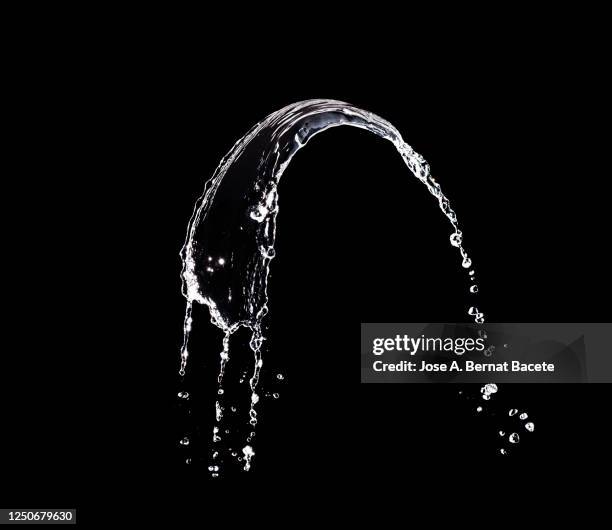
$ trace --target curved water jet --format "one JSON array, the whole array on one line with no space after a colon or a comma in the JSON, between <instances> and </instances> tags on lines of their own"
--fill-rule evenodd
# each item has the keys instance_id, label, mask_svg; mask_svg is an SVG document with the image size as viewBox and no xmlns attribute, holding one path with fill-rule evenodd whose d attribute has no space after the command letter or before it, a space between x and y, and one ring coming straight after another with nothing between
<instances>
[{"instance_id":1,"label":"curved water jet","mask_svg":"<svg viewBox=\"0 0 612 530\"><path fill-rule=\"evenodd\" d=\"M450 243L459 250L461 265L468 271L471 267L471 261L462 245L462 236L455 213L430 172L427 162L406 143L397 129L379 116L341 101L317 99L291 104L269 115L239 140L222 160L195 205L181 253L182 263L182 291L187 301L185 316L180 372L184 376L189 354L189 339L192 322L192 307L194 302L208 306L212 323L224 332L218 379L219 391L221 395L225 367L230 355L229 341L232 334L242 325L251 331L250 347L254 356L254 367L250 382L251 394L250 421L253 426L257 423L256 403L260 400L256 390L262 365L262 321L268 310L267 287L271 261L275 254L274 249L278 208L278 183L293 156L314 136L332 127L351 126L367 130L392 143L410 170L437 200L440 208L451 224ZM216 418L219 423L223 416L223 405L216 401ZM477 323L485 322L481 312L469 313ZM249 445L249 463L253 453Z\"/></svg>"}]
</instances>

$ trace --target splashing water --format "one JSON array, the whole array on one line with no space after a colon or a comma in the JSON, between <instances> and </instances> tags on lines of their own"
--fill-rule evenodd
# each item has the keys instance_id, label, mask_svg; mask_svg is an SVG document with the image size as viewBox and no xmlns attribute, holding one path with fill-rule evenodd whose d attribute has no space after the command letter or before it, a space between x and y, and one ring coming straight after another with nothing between
<instances>
[{"instance_id":1,"label":"splashing water","mask_svg":"<svg viewBox=\"0 0 612 530\"><path fill-rule=\"evenodd\" d=\"M458 250L461 265L468 275L471 297L479 290L475 285L471 259L463 246L463 237L455 213L436 180L431 175L427 162L406 143L398 131L388 122L376 115L343 102L331 100L307 100L290 105L273 113L256 125L238 141L220 163L195 205L182 251L182 292L187 301L183 326L183 337L179 374L184 377L188 364L193 302L207 306L212 324L224 332L218 375L218 395L222 396L225 368L230 359L230 339L241 326L247 328L251 334L249 345L254 359L252 372L249 382L251 392L249 422L254 427L258 421L256 406L260 399L257 388L263 363L263 345L262 322L268 311L268 281L271 261L275 255L276 218L278 213L278 183L294 155L314 136L330 128L345 125L364 129L392 143L409 169L426 187L451 225L450 244ZM213 435L213 442L219 441L219 424L223 418L224 408L221 396L216 402L216 423ZM243 448L245 470L249 470L255 453L249 444ZM474 306L467 311L477 324L484 323L484 315ZM489 384L483 392L484 400L497 391L497 386Z\"/></svg>"}]
</instances>

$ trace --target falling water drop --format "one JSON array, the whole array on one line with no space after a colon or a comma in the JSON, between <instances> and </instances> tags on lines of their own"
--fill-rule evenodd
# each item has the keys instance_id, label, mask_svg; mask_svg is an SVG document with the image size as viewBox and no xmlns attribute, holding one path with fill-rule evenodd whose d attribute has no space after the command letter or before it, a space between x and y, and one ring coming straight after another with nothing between
<instances>
[{"instance_id":1,"label":"falling water drop","mask_svg":"<svg viewBox=\"0 0 612 530\"><path fill-rule=\"evenodd\" d=\"M497 385L493 383L488 383L481 388L482 398L486 400L490 399L491 395L497 393L498 389Z\"/></svg>"},{"instance_id":2,"label":"falling water drop","mask_svg":"<svg viewBox=\"0 0 612 530\"><path fill-rule=\"evenodd\" d=\"M519 435L516 433L512 433L509 437L510 444L511 443L518 443L520 439Z\"/></svg>"},{"instance_id":3,"label":"falling water drop","mask_svg":"<svg viewBox=\"0 0 612 530\"><path fill-rule=\"evenodd\" d=\"M479 290L477 285L472 285L469 290L470 290L471 293L477 293L478 291Z\"/></svg>"},{"instance_id":4,"label":"falling water drop","mask_svg":"<svg viewBox=\"0 0 612 530\"><path fill-rule=\"evenodd\" d=\"M185 400L189 399L189 393L187 392L179 392L178 395L178 397Z\"/></svg>"},{"instance_id":5,"label":"falling water drop","mask_svg":"<svg viewBox=\"0 0 612 530\"><path fill-rule=\"evenodd\" d=\"M525 424L525 429L530 432L533 432L535 427L533 422L529 422Z\"/></svg>"},{"instance_id":6,"label":"falling water drop","mask_svg":"<svg viewBox=\"0 0 612 530\"><path fill-rule=\"evenodd\" d=\"M519 417L522 420L524 420L528 418L528 414L526 413L521 413Z\"/></svg>"},{"instance_id":7,"label":"falling water drop","mask_svg":"<svg viewBox=\"0 0 612 530\"><path fill-rule=\"evenodd\" d=\"M513 416L517 414L518 412L518 410L514 408L512 409L510 409L508 413L509 416Z\"/></svg>"},{"instance_id":8,"label":"falling water drop","mask_svg":"<svg viewBox=\"0 0 612 530\"><path fill-rule=\"evenodd\" d=\"M253 449L250 445L246 445L242 450L244 457L245 462L244 469L246 471L250 470L252 458L255 454L254 450Z\"/></svg>"},{"instance_id":9,"label":"falling water drop","mask_svg":"<svg viewBox=\"0 0 612 530\"><path fill-rule=\"evenodd\" d=\"M185 446L189 445L190 441L189 437L186 436L180 440L179 444Z\"/></svg>"},{"instance_id":10,"label":"falling water drop","mask_svg":"<svg viewBox=\"0 0 612 530\"><path fill-rule=\"evenodd\" d=\"M451 233L450 239L451 245L455 247L460 247L462 242L462 235L461 231L457 231L452 234Z\"/></svg>"}]
</instances>

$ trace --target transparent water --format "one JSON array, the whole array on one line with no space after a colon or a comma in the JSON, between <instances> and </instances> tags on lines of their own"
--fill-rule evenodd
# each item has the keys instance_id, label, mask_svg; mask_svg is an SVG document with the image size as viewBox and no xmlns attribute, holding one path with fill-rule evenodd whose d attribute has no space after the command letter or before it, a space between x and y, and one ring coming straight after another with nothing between
<instances>
[{"instance_id":1,"label":"transparent water","mask_svg":"<svg viewBox=\"0 0 612 530\"><path fill-rule=\"evenodd\" d=\"M432 177L428 163L406 143L397 129L387 121L372 113L340 101L318 99L298 102L272 113L241 138L221 161L195 205L181 253L182 263L182 292L187 301L184 320L179 374L184 376L188 367L193 303L207 306L211 323L223 331L223 338L219 353L218 385L213 443L220 441L219 428L224 416L223 387L226 366L230 359L230 338L241 326L249 330L253 365L249 380L250 389L249 420L254 429L258 421L257 405L260 400L258 385L263 364L262 345L265 338L262 333L262 322L268 312L268 285L271 262L275 256L276 221L279 205L278 183L293 156L314 136L332 127L351 126L366 130L392 143L412 174L423 183L448 221L450 244L457 249L458 262L468 275L469 295L473 301L478 291L471 259L463 245L463 237L456 214L437 181ZM243 457L238 457L247 472L250 468L256 451L247 443L242 449ZM484 314L473 304L467 313L478 325L485 322ZM490 384L482 388L482 398L488 401L497 390L496 385ZM245 442L250 442L256 434L253 430ZM219 469L215 463L213 475L218 475ZM189 395L185 392L178 396L185 400ZM219 452L213 449L215 459Z\"/></svg>"}]
</instances>

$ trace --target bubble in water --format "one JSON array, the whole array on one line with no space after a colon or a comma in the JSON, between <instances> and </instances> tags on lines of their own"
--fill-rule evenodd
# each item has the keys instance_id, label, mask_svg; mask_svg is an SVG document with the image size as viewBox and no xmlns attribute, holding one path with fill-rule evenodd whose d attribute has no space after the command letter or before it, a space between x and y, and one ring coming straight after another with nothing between
<instances>
[{"instance_id":1,"label":"bubble in water","mask_svg":"<svg viewBox=\"0 0 612 530\"><path fill-rule=\"evenodd\" d=\"M477 412L481 412L483 410L482 406L478 406L476 409Z\"/></svg>"},{"instance_id":2,"label":"bubble in water","mask_svg":"<svg viewBox=\"0 0 612 530\"><path fill-rule=\"evenodd\" d=\"M279 397L279 393L274 393L273 395L274 399L278 399Z\"/></svg>"},{"instance_id":3,"label":"bubble in water","mask_svg":"<svg viewBox=\"0 0 612 530\"><path fill-rule=\"evenodd\" d=\"M190 445L189 444L190 442L189 437L185 436L185 437L181 439L179 443L184 446Z\"/></svg>"},{"instance_id":4,"label":"bubble in water","mask_svg":"<svg viewBox=\"0 0 612 530\"><path fill-rule=\"evenodd\" d=\"M185 462L187 465L191 464L192 460L191 458L187 458L185 461Z\"/></svg>"},{"instance_id":5,"label":"bubble in water","mask_svg":"<svg viewBox=\"0 0 612 530\"><path fill-rule=\"evenodd\" d=\"M471 293L477 293L478 291L479 290L477 285L472 285L469 290L470 290Z\"/></svg>"},{"instance_id":6,"label":"bubble in water","mask_svg":"<svg viewBox=\"0 0 612 530\"><path fill-rule=\"evenodd\" d=\"M189 399L189 393L187 392L179 392L178 395L179 398L184 399Z\"/></svg>"},{"instance_id":7,"label":"bubble in water","mask_svg":"<svg viewBox=\"0 0 612 530\"><path fill-rule=\"evenodd\" d=\"M479 330L478 333L479 337L485 339L487 338L487 333L483 330Z\"/></svg>"},{"instance_id":8,"label":"bubble in water","mask_svg":"<svg viewBox=\"0 0 612 530\"><path fill-rule=\"evenodd\" d=\"M524 420L528 418L528 414L526 413L521 413L519 417L522 420Z\"/></svg>"},{"instance_id":9,"label":"bubble in water","mask_svg":"<svg viewBox=\"0 0 612 530\"><path fill-rule=\"evenodd\" d=\"M277 379L279 380L283 380L284 378L284 376L283 375L279 373L278 375L277 373Z\"/></svg>"},{"instance_id":10,"label":"bubble in water","mask_svg":"<svg viewBox=\"0 0 612 530\"><path fill-rule=\"evenodd\" d=\"M533 422L529 422L525 424L525 429L530 432L533 432L535 427Z\"/></svg>"},{"instance_id":11,"label":"bubble in water","mask_svg":"<svg viewBox=\"0 0 612 530\"><path fill-rule=\"evenodd\" d=\"M469 308L468 313L470 315L477 315L479 313L477 308L473 306Z\"/></svg>"},{"instance_id":12,"label":"bubble in water","mask_svg":"<svg viewBox=\"0 0 612 530\"><path fill-rule=\"evenodd\" d=\"M209 471L214 472L218 472L219 470L219 466L215 466L217 465L213 466L209 466L208 469Z\"/></svg>"},{"instance_id":13,"label":"bubble in water","mask_svg":"<svg viewBox=\"0 0 612 530\"><path fill-rule=\"evenodd\" d=\"M518 409L512 408L514 409L510 409L508 414L510 415L508 416L513 416L517 414L518 413Z\"/></svg>"},{"instance_id":14,"label":"bubble in water","mask_svg":"<svg viewBox=\"0 0 612 530\"><path fill-rule=\"evenodd\" d=\"M505 434L506 433L502 430L499 431L499 436L503 437Z\"/></svg>"},{"instance_id":15,"label":"bubble in water","mask_svg":"<svg viewBox=\"0 0 612 530\"><path fill-rule=\"evenodd\" d=\"M509 438L510 443L518 443L520 439L519 435L517 433L513 433L509 436L508 440Z\"/></svg>"},{"instance_id":16,"label":"bubble in water","mask_svg":"<svg viewBox=\"0 0 612 530\"><path fill-rule=\"evenodd\" d=\"M471 258L465 257L462 262L463 269L464 268L469 268L472 264Z\"/></svg>"},{"instance_id":17,"label":"bubble in water","mask_svg":"<svg viewBox=\"0 0 612 530\"><path fill-rule=\"evenodd\" d=\"M503 448L502 448L499 450L500 454L505 455L507 455L507 451Z\"/></svg>"}]
</instances>

